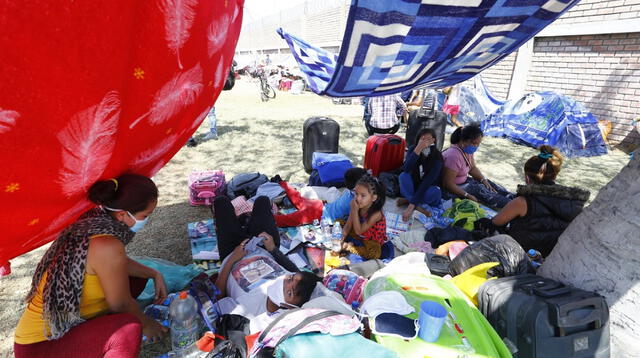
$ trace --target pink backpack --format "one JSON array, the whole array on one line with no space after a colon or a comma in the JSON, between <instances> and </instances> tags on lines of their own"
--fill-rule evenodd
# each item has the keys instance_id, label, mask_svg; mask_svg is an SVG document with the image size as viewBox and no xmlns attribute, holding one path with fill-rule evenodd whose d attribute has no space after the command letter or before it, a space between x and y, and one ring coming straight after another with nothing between
<instances>
[{"instance_id":1,"label":"pink backpack","mask_svg":"<svg viewBox=\"0 0 640 358\"><path fill-rule=\"evenodd\" d=\"M191 173L188 178L188 184L190 192L189 197L189 203L194 206L208 206L212 205L213 199L217 196L225 193L225 176L223 172L219 170L207 170L205 171L196 171Z\"/></svg>"}]
</instances>

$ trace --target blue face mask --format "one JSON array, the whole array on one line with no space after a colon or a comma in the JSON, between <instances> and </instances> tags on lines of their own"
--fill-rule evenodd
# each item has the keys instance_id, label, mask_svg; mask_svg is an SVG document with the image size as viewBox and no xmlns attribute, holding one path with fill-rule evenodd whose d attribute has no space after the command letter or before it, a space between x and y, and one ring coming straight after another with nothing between
<instances>
[{"instance_id":1,"label":"blue face mask","mask_svg":"<svg viewBox=\"0 0 640 358\"><path fill-rule=\"evenodd\" d=\"M146 219L140 220L136 219L131 213L127 211L127 213L135 222L135 223L132 227L128 228L133 232L136 233L140 231L145 225L148 222L149 218L149 217L144 218Z\"/></svg>"},{"instance_id":2,"label":"blue face mask","mask_svg":"<svg viewBox=\"0 0 640 358\"><path fill-rule=\"evenodd\" d=\"M475 153L477 151L478 147L479 146L475 146L471 145L466 147L462 150L466 153L471 155Z\"/></svg>"}]
</instances>

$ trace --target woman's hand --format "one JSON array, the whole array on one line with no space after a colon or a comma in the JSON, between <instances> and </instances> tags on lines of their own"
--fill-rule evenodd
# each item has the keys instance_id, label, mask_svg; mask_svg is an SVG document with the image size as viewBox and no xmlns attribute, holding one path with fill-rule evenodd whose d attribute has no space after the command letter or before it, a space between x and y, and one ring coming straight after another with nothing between
<instances>
[{"instance_id":1,"label":"woman's hand","mask_svg":"<svg viewBox=\"0 0 640 358\"><path fill-rule=\"evenodd\" d=\"M404 211L402 215L402 217L403 221L407 222L411 217L415 208L415 205L413 204L409 204L407 208Z\"/></svg>"},{"instance_id":2,"label":"woman's hand","mask_svg":"<svg viewBox=\"0 0 640 358\"><path fill-rule=\"evenodd\" d=\"M465 199L467 199L471 200L475 202L479 202L479 200L474 196L470 194L467 194L465 197Z\"/></svg>"},{"instance_id":3,"label":"woman's hand","mask_svg":"<svg viewBox=\"0 0 640 358\"><path fill-rule=\"evenodd\" d=\"M164 279L162 274L158 271L154 277L153 278L154 282L155 294L155 299L154 303L157 304L161 304L166 298L168 294L168 290Z\"/></svg>"},{"instance_id":4,"label":"woman's hand","mask_svg":"<svg viewBox=\"0 0 640 358\"><path fill-rule=\"evenodd\" d=\"M261 232L258 236L263 238L263 244L266 250L270 252L274 250L276 247L274 240L272 236L265 232Z\"/></svg>"},{"instance_id":5,"label":"woman's hand","mask_svg":"<svg viewBox=\"0 0 640 358\"><path fill-rule=\"evenodd\" d=\"M495 193L497 192L490 183L488 179L487 178L483 178L480 182L487 188L491 191Z\"/></svg>"},{"instance_id":6,"label":"woman's hand","mask_svg":"<svg viewBox=\"0 0 640 358\"><path fill-rule=\"evenodd\" d=\"M426 148L430 147L434 142L434 138L432 138L428 136L422 136L424 137L420 138L418 142L414 151L416 154L420 154L420 152Z\"/></svg>"},{"instance_id":7,"label":"woman's hand","mask_svg":"<svg viewBox=\"0 0 640 358\"><path fill-rule=\"evenodd\" d=\"M163 326L153 319L147 317L143 323L143 335L147 337L147 342L154 343L160 341L164 335L168 332L168 328Z\"/></svg>"}]
</instances>

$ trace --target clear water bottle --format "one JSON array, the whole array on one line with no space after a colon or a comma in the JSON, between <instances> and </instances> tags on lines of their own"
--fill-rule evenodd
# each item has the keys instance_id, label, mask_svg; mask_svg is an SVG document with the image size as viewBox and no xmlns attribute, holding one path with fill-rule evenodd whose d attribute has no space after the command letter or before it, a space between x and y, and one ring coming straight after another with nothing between
<instances>
[{"instance_id":1,"label":"clear water bottle","mask_svg":"<svg viewBox=\"0 0 640 358\"><path fill-rule=\"evenodd\" d=\"M171 322L170 327L172 349L175 353L177 357L195 357L198 351L195 344L199 337L198 307L194 298L185 291L182 291L172 302L169 309L169 314Z\"/></svg>"},{"instance_id":2,"label":"clear water bottle","mask_svg":"<svg viewBox=\"0 0 640 358\"><path fill-rule=\"evenodd\" d=\"M332 233L332 228L330 220L324 218L321 222L321 229L323 240L323 244L325 248L330 249L331 249Z\"/></svg>"},{"instance_id":3,"label":"clear water bottle","mask_svg":"<svg viewBox=\"0 0 640 358\"><path fill-rule=\"evenodd\" d=\"M333 226L332 233L332 252L338 254L336 253L340 252L341 248L342 230L340 222L336 221Z\"/></svg>"}]
</instances>

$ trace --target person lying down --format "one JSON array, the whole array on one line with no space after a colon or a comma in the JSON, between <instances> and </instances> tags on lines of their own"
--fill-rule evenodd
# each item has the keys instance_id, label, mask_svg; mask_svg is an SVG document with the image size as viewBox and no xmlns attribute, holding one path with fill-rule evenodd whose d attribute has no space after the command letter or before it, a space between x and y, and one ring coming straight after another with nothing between
<instances>
[{"instance_id":1,"label":"person lying down","mask_svg":"<svg viewBox=\"0 0 640 358\"><path fill-rule=\"evenodd\" d=\"M251 215L248 219L242 216L238 218L228 197L219 197L214 202L214 208L220 253L223 263L216 282L216 286L220 292L222 314L229 313L242 315L250 320L251 333L263 330L283 310L300 307L309 300L320 279L310 272L302 272L279 250L280 238L271 209L271 204L267 197L262 196L256 199ZM242 226L241 221L247 224Z\"/></svg>"}]
</instances>

